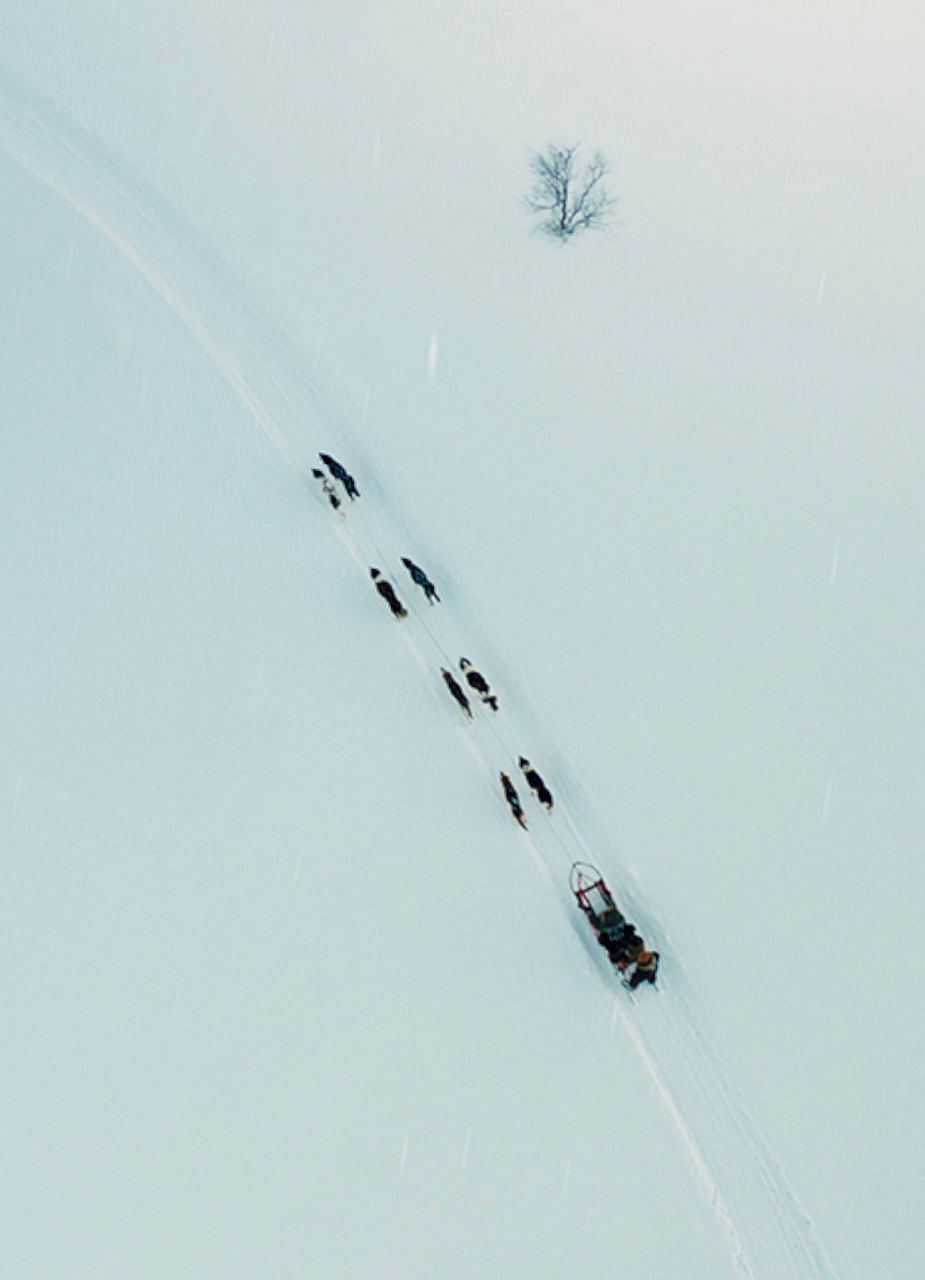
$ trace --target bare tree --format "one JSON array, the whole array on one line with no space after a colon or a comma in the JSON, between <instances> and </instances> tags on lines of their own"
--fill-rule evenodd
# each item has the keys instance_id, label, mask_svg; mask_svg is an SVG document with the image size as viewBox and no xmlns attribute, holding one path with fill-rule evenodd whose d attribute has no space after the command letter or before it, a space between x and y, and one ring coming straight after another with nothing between
<instances>
[{"instance_id":1,"label":"bare tree","mask_svg":"<svg viewBox=\"0 0 925 1280\"><path fill-rule=\"evenodd\" d=\"M580 168L576 158L578 146L565 147L551 144L542 152L534 152L531 161L533 185L525 198L526 209L540 217L537 229L564 241L580 230L605 227L611 220L616 201L605 189L604 180L609 171L601 152L595 152L590 161L584 168Z\"/></svg>"}]
</instances>

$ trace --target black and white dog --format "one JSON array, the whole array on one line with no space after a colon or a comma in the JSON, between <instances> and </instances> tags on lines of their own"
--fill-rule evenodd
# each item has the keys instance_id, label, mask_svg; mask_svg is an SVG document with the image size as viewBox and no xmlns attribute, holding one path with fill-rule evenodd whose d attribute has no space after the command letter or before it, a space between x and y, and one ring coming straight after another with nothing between
<instances>
[{"instance_id":1,"label":"black and white dog","mask_svg":"<svg viewBox=\"0 0 925 1280\"><path fill-rule=\"evenodd\" d=\"M540 803L548 810L553 809L553 797L542 778L532 765L529 760L522 756L519 759L519 764L524 774L526 781Z\"/></svg>"},{"instance_id":2,"label":"black and white dog","mask_svg":"<svg viewBox=\"0 0 925 1280\"><path fill-rule=\"evenodd\" d=\"M498 699L491 691L490 685L482 674L474 668L471 662L466 658L460 658L459 665L467 682L480 696L482 702L490 706L494 711L498 711Z\"/></svg>"},{"instance_id":3,"label":"black and white dog","mask_svg":"<svg viewBox=\"0 0 925 1280\"><path fill-rule=\"evenodd\" d=\"M324 472L317 468L312 468L311 474L316 479L320 481L321 487L330 504L334 510L339 510L342 505L341 499L338 495L335 487L327 477Z\"/></svg>"},{"instance_id":4,"label":"black and white dog","mask_svg":"<svg viewBox=\"0 0 925 1280\"><path fill-rule=\"evenodd\" d=\"M384 576L378 568L370 567L370 574L377 591L386 601L393 615L398 618L403 618L407 617L407 611L398 598L391 584Z\"/></svg>"}]
</instances>

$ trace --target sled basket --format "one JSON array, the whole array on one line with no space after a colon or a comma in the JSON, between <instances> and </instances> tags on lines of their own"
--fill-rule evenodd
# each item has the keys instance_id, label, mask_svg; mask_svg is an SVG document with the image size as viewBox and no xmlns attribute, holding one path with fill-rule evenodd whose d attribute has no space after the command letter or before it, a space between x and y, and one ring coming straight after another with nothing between
<instances>
[{"instance_id":1,"label":"sled basket","mask_svg":"<svg viewBox=\"0 0 925 1280\"><path fill-rule=\"evenodd\" d=\"M591 864L577 862L572 865L570 876L570 885L579 907L594 925L605 911L616 906L612 895L604 880L600 871Z\"/></svg>"}]
</instances>

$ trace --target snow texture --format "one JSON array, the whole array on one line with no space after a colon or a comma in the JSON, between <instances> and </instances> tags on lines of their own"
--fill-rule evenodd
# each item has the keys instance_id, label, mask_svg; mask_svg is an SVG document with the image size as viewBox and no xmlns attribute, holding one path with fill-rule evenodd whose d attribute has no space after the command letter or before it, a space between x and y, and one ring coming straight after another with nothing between
<instances>
[{"instance_id":1,"label":"snow texture","mask_svg":"<svg viewBox=\"0 0 925 1280\"><path fill-rule=\"evenodd\" d=\"M535 440L526 417L495 445L448 407L466 379L453 357L454 315L408 334L407 363L371 379L384 410L375 415L337 318L329 329L340 367L323 359L323 319L312 359L258 295L186 213L63 106L5 72L0 79L0 146L15 225L5 344L13 416L4 493L13 531L6 566L11 629L7 778L11 952L5 1068L10 1104L3 1269L16 1277L303 1274L355 1277L558 1277L614 1268L653 1277L848 1280L869 1274L866 1237L829 1255L822 1235L850 1238L837 1160L829 1176L799 1141L802 1120L758 1086L785 1068L787 1033L826 1070L842 1127L871 1107L837 1080L858 1076L860 1059L834 1063L814 1037L812 995L797 991L791 1029L782 983L808 984L813 970L786 965L786 895L756 860L767 912L737 879L738 842L725 843L726 865L692 872L678 861L631 857L614 824L641 836L647 808L605 773L621 761L577 686L574 658L606 718L622 707L628 747L652 769L663 736L669 763L649 793L671 809L681 736L666 698L642 729L597 637L633 641L617 613L653 614L649 586L626 571L616 614L576 564L645 555L643 527L588 542L608 486L576 514L571 470L551 434ZM569 895L568 869L576 858L601 866L621 906L662 956L659 991L625 992ZM502 708L463 718L439 676L467 654L489 678ZM348 465L364 497L334 513L310 473L323 449ZM818 580L837 592L863 552L843 527L818 556ZM486 403L534 399L500 356L484 348ZM824 921L825 863L807 851L796 918ZM819 941L827 993L850 984L853 936ZM846 784L816 762L818 837L836 827ZM709 732L703 750L723 779L710 800L752 780ZM556 796L549 814L530 797L516 764L526 753ZM395 622L369 582L370 565L385 569L410 616ZM432 608L400 567L407 554L428 570L443 600ZM504 769L520 787L529 829L513 824L497 779ZM735 954L722 968L708 941L710 905ZM678 619L708 625L671 568ZM828 264L807 300L819 313L838 285ZM391 149L375 130L372 172L388 170ZM760 705L746 675L724 672L753 710ZM715 993L737 969L762 988ZM918 1243L899 1239L895 1256L911 1276ZM779 569L757 532L752 550L772 577ZM390 392L416 368L424 391ZM777 1128L788 1159L774 1156L766 1125ZM349 287L327 307L349 316ZM557 561L540 525L566 546ZM918 1154L898 1171L913 1186ZM895 740L921 744L897 719ZM693 477L693 506L711 492ZM864 771L843 752L842 775ZM915 772L900 746L895 769Z\"/></svg>"}]
</instances>

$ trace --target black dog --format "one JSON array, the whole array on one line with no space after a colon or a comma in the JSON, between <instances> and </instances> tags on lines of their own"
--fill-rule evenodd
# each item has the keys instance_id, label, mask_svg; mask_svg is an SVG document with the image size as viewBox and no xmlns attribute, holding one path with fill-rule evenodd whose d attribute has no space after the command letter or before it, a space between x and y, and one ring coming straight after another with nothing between
<instances>
[{"instance_id":1,"label":"black dog","mask_svg":"<svg viewBox=\"0 0 925 1280\"><path fill-rule=\"evenodd\" d=\"M469 701L461 687L447 668L441 668L441 673L450 693L468 717L472 719L472 711Z\"/></svg>"},{"instance_id":2,"label":"black dog","mask_svg":"<svg viewBox=\"0 0 925 1280\"><path fill-rule=\"evenodd\" d=\"M522 828L527 829L526 817L520 802L518 794L509 776L502 771L500 777L505 796L513 816Z\"/></svg>"},{"instance_id":3,"label":"black dog","mask_svg":"<svg viewBox=\"0 0 925 1280\"><path fill-rule=\"evenodd\" d=\"M415 564L409 557L402 557L402 562L407 569L414 582L422 588L429 603L439 602L440 598L433 583L422 568Z\"/></svg>"},{"instance_id":4,"label":"black dog","mask_svg":"<svg viewBox=\"0 0 925 1280\"><path fill-rule=\"evenodd\" d=\"M355 480L339 462L330 455L325 453L319 453L319 456L328 468L332 475L343 484L348 495L352 501L360 496Z\"/></svg>"}]
</instances>

